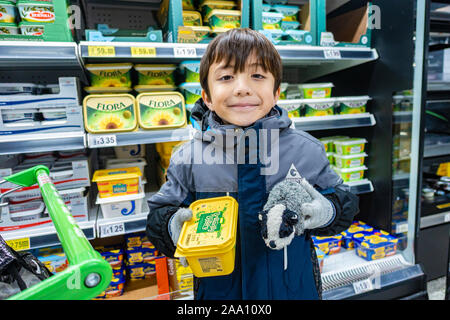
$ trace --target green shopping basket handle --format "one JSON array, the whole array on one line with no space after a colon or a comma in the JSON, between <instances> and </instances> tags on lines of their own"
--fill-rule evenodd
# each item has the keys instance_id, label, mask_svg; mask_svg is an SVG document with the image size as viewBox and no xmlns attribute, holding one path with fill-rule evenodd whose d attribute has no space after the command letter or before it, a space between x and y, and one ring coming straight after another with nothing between
<instances>
[{"instance_id":1,"label":"green shopping basket handle","mask_svg":"<svg viewBox=\"0 0 450 320\"><path fill-rule=\"evenodd\" d=\"M26 299L43 300L68 300L91 299L103 292L110 283L112 278L112 268L91 245L80 228L77 224L49 178L49 169L44 166L36 166L3 179L26 188L38 183L45 203L58 235L60 241L69 263L69 267L63 271L54 275L43 281L9 298L11 300L22 300Z\"/></svg>"}]
</instances>

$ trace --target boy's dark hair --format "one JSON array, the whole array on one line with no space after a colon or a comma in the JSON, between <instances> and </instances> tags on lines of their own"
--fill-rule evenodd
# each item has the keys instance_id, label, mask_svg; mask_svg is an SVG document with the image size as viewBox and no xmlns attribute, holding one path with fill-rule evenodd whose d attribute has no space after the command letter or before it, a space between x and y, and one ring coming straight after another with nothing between
<instances>
[{"instance_id":1,"label":"boy's dark hair","mask_svg":"<svg viewBox=\"0 0 450 320\"><path fill-rule=\"evenodd\" d=\"M251 54L255 53L258 60L265 72L269 71L275 77L274 94L280 86L282 78L282 65L280 55L274 46L262 33L246 28L239 29L237 28L228 31L218 36L210 42L201 60L200 67L200 82L208 97L210 97L208 82L208 75L210 67L214 62L225 61L225 66L227 67L234 62L234 72L240 71L244 70L248 59Z\"/></svg>"}]
</instances>

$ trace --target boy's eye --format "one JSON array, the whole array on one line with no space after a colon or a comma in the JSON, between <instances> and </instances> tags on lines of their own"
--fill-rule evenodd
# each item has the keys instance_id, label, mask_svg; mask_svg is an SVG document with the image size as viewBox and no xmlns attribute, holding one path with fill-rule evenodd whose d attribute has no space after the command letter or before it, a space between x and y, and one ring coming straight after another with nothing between
<instances>
[{"instance_id":1,"label":"boy's eye","mask_svg":"<svg viewBox=\"0 0 450 320\"><path fill-rule=\"evenodd\" d=\"M253 74L252 77L255 78L260 79L264 79L265 78L264 75L260 74Z\"/></svg>"},{"instance_id":2,"label":"boy's eye","mask_svg":"<svg viewBox=\"0 0 450 320\"><path fill-rule=\"evenodd\" d=\"M232 78L232 76L230 75L227 75L220 77L219 80L224 81L231 80Z\"/></svg>"}]
</instances>

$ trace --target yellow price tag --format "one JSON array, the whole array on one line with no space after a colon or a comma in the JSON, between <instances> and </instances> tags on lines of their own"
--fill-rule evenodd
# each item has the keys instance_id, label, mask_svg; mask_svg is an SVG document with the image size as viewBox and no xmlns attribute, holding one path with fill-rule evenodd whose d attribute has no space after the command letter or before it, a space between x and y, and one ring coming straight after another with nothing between
<instances>
[{"instance_id":1,"label":"yellow price tag","mask_svg":"<svg viewBox=\"0 0 450 320\"><path fill-rule=\"evenodd\" d=\"M88 53L89 57L115 57L115 47L113 46L88 46Z\"/></svg>"},{"instance_id":2,"label":"yellow price tag","mask_svg":"<svg viewBox=\"0 0 450 320\"><path fill-rule=\"evenodd\" d=\"M131 47L131 56L134 57L156 57L156 48L154 47Z\"/></svg>"},{"instance_id":3,"label":"yellow price tag","mask_svg":"<svg viewBox=\"0 0 450 320\"><path fill-rule=\"evenodd\" d=\"M30 238L22 238L18 239L8 240L5 242L13 249L17 251L26 250L30 249Z\"/></svg>"}]
</instances>

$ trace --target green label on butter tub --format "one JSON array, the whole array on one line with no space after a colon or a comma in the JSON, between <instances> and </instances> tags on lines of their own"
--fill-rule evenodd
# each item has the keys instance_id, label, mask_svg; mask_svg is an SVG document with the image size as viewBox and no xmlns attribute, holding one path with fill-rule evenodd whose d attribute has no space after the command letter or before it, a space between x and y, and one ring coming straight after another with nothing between
<instances>
[{"instance_id":1,"label":"green label on butter tub","mask_svg":"<svg viewBox=\"0 0 450 320\"><path fill-rule=\"evenodd\" d=\"M221 229L223 222L223 212L213 212L211 213L206 213L201 215L199 219L197 231L197 233L212 232L219 232Z\"/></svg>"}]
</instances>

